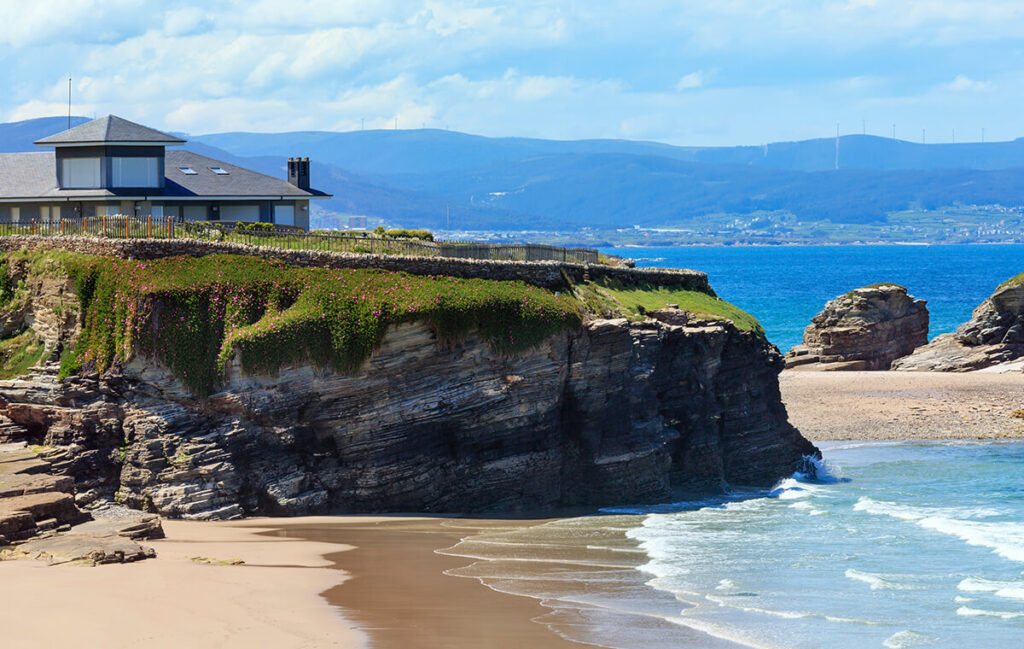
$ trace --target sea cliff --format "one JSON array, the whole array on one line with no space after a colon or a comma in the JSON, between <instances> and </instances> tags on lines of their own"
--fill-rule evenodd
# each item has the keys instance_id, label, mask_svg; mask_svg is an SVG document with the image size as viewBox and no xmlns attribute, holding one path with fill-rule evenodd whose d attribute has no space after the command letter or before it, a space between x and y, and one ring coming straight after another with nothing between
<instances>
[{"instance_id":1,"label":"sea cliff","mask_svg":"<svg viewBox=\"0 0 1024 649\"><path fill-rule=\"evenodd\" d=\"M205 519L264 514L390 511L507 511L665 501L680 491L719 491L728 484L767 486L797 469L816 449L788 423L777 385L783 359L759 332L719 317L669 307L647 312L597 313L582 295L633 295L567 283L560 291L485 279L469 293L439 277L422 280L439 302L378 318L377 307L407 305L407 295L384 304L373 295L355 322L364 337L320 323L339 314L319 301L323 285L311 280L293 293L286 283L290 267L268 264L265 271L206 284L192 275L187 286L161 286L148 269L127 268L122 260L23 252L8 256L6 310L9 334L29 332L46 349L27 375L0 382L0 440L37 443L52 472L74 478L78 505L88 507L109 499L166 516ZM215 310L213 296L236 296L232 281L278 285L238 312ZM213 372L199 381L184 374L197 366ZM300 353L267 351L283 344L305 348ZM168 340L194 358L168 355ZM170 330L173 313L191 328ZM188 364L212 352L217 364ZM628 276L616 275L617 289L624 292ZM222 257L221 266L245 263ZM716 300L709 288L699 300ZM460 299L444 303L444 291Z\"/></svg>"}]
</instances>

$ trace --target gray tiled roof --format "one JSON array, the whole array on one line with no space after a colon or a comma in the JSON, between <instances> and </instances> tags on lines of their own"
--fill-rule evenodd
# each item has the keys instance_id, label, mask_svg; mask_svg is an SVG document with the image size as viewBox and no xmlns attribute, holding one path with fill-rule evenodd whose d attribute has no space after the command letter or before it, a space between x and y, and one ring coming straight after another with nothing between
<instances>
[{"instance_id":1,"label":"gray tiled roof","mask_svg":"<svg viewBox=\"0 0 1024 649\"><path fill-rule=\"evenodd\" d=\"M41 197L54 190L57 186L54 152L34 152L32 153L20 153L0 154L0 197Z\"/></svg>"},{"instance_id":2,"label":"gray tiled roof","mask_svg":"<svg viewBox=\"0 0 1024 649\"><path fill-rule=\"evenodd\" d=\"M283 179L270 176L184 150L166 151L165 174L166 180L165 195L175 195L214 196L221 195L244 196L279 196L304 197L325 195L321 192L302 190ZM195 171L196 175L190 175L180 172L179 167L188 167ZM228 175L219 175L211 171L211 167L217 167L227 171Z\"/></svg>"},{"instance_id":3,"label":"gray tiled roof","mask_svg":"<svg viewBox=\"0 0 1024 649\"><path fill-rule=\"evenodd\" d=\"M113 115L109 115L35 141L35 145L50 146L65 144L97 144L107 142L149 143L170 145L183 144L184 140Z\"/></svg>"},{"instance_id":4,"label":"gray tiled roof","mask_svg":"<svg viewBox=\"0 0 1024 649\"><path fill-rule=\"evenodd\" d=\"M304 198L328 195L317 190L304 191L282 179L273 177L184 150L166 151L165 160L165 189L110 190L106 189L59 189L56 174L55 154L51 152L0 154L0 199L31 198L115 198L119 196L182 197L239 197L254 196ZM179 167L188 167L197 172L193 175L180 172ZM213 173L211 167L218 167L229 173L225 175Z\"/></svg>"}]
</instances>

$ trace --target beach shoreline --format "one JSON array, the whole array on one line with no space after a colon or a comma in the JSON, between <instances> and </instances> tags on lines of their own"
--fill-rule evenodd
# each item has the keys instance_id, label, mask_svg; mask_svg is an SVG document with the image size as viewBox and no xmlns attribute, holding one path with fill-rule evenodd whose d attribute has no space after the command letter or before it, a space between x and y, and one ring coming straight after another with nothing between
<instances>
[{"instance_id":1,"label":"beach shoreline","mask_svg":"<svg viewBox=\"0 0 1024 649\"><path fill-rule=\"evenodd\" d=\"M159 558L132 564L91 568L50 566L34 561L0 562L0 580L7 603L0 610L6 646L63 645L119 647L275 647L355 649L371 645L382 649L443 646L453 649L476 647L562 649L585 646L553 631L547 619L553 611L538 598L505 593L463 573L475 557L448 551L466 537L542 524L544 519L534 520L400 516L324 516L281 519L257 518L226 522L164 521L167 539L143 543L155 547ZM1012 415L1024 406L1024 373L786 372L779 379L791 421L812 441L896 441L1024 438L1024 420ZM59 611L60 625L39 625L43 610ZM195 562L194 557L210 558L211 563ZM239 558L245 565L225 565Z\"/></svg>"},{"instance_id":2,"label":"beach shoreline","mask_svg":"<svg viewBox=\"0 0 1024 649\"><path fill-rule=\"evenodd\" d=\"M938 372L849 371L831 372L787 370L780 375L780 388L790 421L811 442L846 440L983 440L1024 438L1024 420L1013 413L1024 409L1024 373L1019 371L1002 373L983 371L958 373Z\"/></svg>"}]
</instances>

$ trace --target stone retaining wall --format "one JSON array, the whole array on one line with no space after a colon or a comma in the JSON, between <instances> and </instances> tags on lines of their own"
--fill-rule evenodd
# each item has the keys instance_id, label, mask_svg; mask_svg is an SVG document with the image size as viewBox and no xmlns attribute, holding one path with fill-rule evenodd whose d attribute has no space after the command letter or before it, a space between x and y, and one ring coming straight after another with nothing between
<instances>
[{"instance_id":1,"label":"stone retaining wall","mask_svg":"<svg viewBox=\"0 0 1024 649\"><path fill-rule=\"evenodd\" d=\"M335 268L374 268L420 275L435 275L496 280L519 280L554 291L566 288L568 279L575 283L602 277L609 277L627 281L643 281L658 285L680 287L715 295L708 282L706 273L690 270L664 269L633 269L550 261L535 262L363 254L306 250L294 250L245 244L187 239L118 239L83 236L49 236L13 235L0 238L0 250L9 251L25 248L36 250L68 250L84 254L114 256L127 259L154 259L172 256L203 256L211 254L238 254L278 260L297 266Z\"/></svg>"}]
</instances>

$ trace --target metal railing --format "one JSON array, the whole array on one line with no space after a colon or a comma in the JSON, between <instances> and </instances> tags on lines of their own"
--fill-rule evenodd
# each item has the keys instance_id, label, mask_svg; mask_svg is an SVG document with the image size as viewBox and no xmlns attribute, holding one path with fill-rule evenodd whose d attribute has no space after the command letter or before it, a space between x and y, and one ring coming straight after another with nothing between
<instances>
[{"instance_id":1,"label":"metal railing","mask_svg":"<svg viewBox=\"0 0 1024 649\"><path fill-rule=\"evenodd\" d=\"M500 244L441 242L418 239L381 236L372 233L308 232L296 227L259 224L216 222L187 222L172 218L122 216L105 216L19 221L0 219L0 236L27 234L44 236L81 235L120 238L188 239L233 242L287 249L374 254L443 257L492 260L535 261L559 261L590 264L598 264L598 251L590 248L570 248L540 244Z\"/></svg>"}]
</instances>

